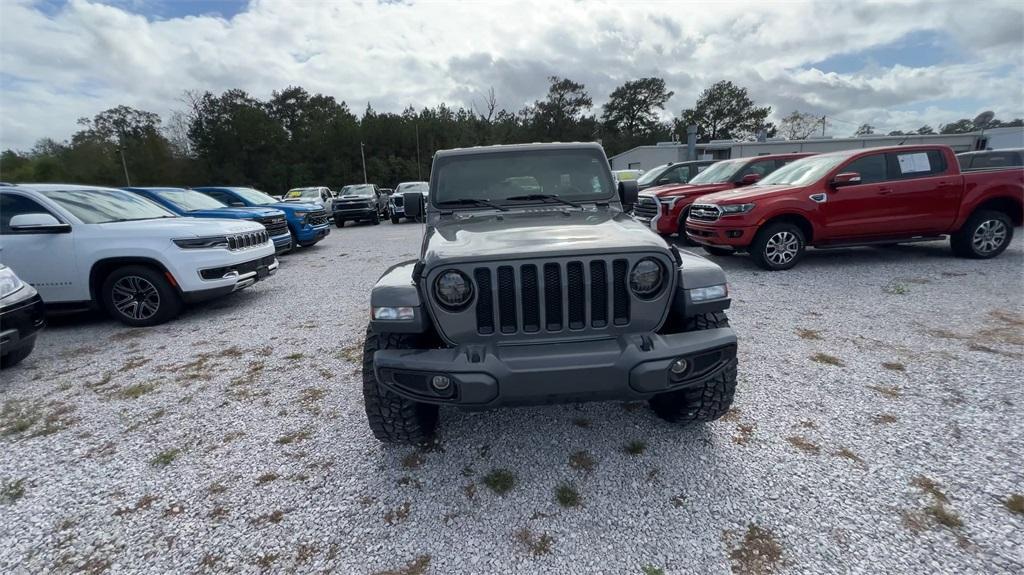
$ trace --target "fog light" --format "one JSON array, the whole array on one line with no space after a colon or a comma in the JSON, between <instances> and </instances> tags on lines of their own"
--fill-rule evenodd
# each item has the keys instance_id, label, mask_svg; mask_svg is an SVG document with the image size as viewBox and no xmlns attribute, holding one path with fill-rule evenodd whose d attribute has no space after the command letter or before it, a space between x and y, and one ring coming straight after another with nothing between
<instances>
[{"instance_id":1,"label":"fog light","mask_svg":"<svg viewBox=\"0 0 1024 575\"><path fill-rule=\"evenodd\" d=\"M675 375L681 375L685 373L689 367L688 360L681 358L674 361L670 366L670 371Z\"/></svg>"},{"instance_id":2,"label":"fog light","mask_svg":"<svg viewBox=\"0 0 1024 575\"><path fill-rule=\"evenodd\" d=\"M439 376L434 376L431 380L431 386L437 391L441 392L445 391L450 388L451 383L450 379L446 376L437 375Z\"/></svg>"},{"instance_id":3,"label":"fog light","mask_svg":"<svg viewBox=\"0 0 1024 575\"><path fill-rule=\"evenodd\" d=\"M742 230L730 230L725 234L730 238L738 238L742 236L743 232Z\"/></svg>"}]
</instances>

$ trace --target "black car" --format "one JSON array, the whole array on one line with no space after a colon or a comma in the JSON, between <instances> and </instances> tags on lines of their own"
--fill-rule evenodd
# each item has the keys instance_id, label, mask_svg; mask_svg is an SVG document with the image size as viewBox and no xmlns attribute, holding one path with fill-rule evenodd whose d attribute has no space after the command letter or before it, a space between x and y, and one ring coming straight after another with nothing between
<instances>
[{"instance_id":1,"label":"black car","mask_svg":"<svg viewBox=\"0 0 1024 575\"><path fill-rule=\"evenodd\" d=\"M679 162L664 164L653 168L645 173L636 180L639 190L644 190L651 187L674 184L685 184L708 166L714 164L717 160L699 160L695 161Z\"/></svg>"},{"instance_id":2,"label":"black car","mask_svg":"<svg viewBox=\"0 0 1024 575\"><path fill-rule=\"evenodd\" d=\"M45 325L44 306L41 298L32 286L20 280L11 269L0 263L0 367L6 368L14 366L29 356L34 347L37 334Z\"/></svg>"}]
</instances>

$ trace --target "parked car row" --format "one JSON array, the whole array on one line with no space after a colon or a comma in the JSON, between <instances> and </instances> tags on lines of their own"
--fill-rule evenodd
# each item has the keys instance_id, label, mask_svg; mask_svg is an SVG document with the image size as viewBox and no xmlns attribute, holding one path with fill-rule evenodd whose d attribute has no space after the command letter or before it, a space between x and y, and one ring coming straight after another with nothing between
<instances>
[{"instance_id":1,"label":"parked car row","mask_svg":"<svg viewBox=\"0 0 1024 575\"><path fill-rule=\"evenodd\" d=\"M1024 222L1024 170L1019 149L956 154L947 146L898 146L834 152L816 155L800 154L761 156L716 162L686 184L652 187L640 194L633 215L661 235L677 234L719 257L745 251L763 269L782 270L796 266L808 246L821 249L862 245L891 245L949 237L954 254L961 257L990 258L999 255L1011 242L1014 227Z\"/></svg>"}]
</instances>

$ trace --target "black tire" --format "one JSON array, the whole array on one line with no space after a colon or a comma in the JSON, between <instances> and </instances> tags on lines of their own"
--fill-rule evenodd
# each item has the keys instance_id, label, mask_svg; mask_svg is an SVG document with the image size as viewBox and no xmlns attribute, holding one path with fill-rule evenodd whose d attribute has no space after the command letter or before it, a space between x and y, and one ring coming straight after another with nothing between
<instances>
[{"instance_id":1,"label":"black tire","mask_svg":"<svg viewBox=\"0 0 1024 575\"><path fill-rule=\"evenodd\" d=\"M432 437L438 422L439 409L437 405L415 402L388 391L376 379L373 361L374 352L381 349L418 349L416 336L401 334L377 334L368 329L365 337L363 356L363 388L364 404L369 426L374 436L382 442L415 444L426 442Z\"/></svg>"},{"instance_id":2,"label":"black tire","mask_svg":"<svg viewBox=\"0 0 1024 575\"><path fill-rule=\"evenodd\" d=\"M657 395L649 400L649 404L657 416L670 422L684 425L714 421L724 415L732 405L737 381L737 364L734 359L733 363L716 376L705 381L703 385ZM694 316L685 320L686 331L696 331L730 326L724 311Z\"/></svg>"},{"instance_id":3,"label":"black tire","mask_svg":"<svg viewBox=\"0 0 1024 575\"><path fill-rule=\"evenodd\" d=\"M765 227L758 231L749 249L750 256L754 263L763 269L771 271L778 271L790 269L796 265L804 255L806 247L806 239L801 229L794 224L786 222L779 222Z\"/></svg>"},{"instance_id":4,"label":"black tire","mask_svg":"<svg viewBox=\"0 0 1024 575\"><path fill-rule=\"evenodd\" d=\"M734 254L734 250L726 248L721 248L704 245L701 245L703 250L711 255L721 257L730 256Z\"/></svg>"},{"instance_id":5,"label":"black tire","mask_svg":"<svg viewBox=\"0 0 1024 575\"><path fill-rule=\"evenodd\" d=\"M15 366L18 364L30 355L34 349L35 341L16 350L10 352L0 357L0 368L7 369Z\"/></svg>"},{"instance_id":6,"label":"black tire","mask_svg":"<svg viewBox=\"0 0 1024 575\"><path fill-rule=\"evenodd\" d=\"M179 315L183 306L179 295L162 272L150 267L134 265L117 268L104 281L101 288L100 298L106 311L115 319L127 325L135 327L146 327L162 324Z\"/></svg>"},{"instance_id":7,"label":"black tire","mask_svg":"<svg viewBox=\"0 0 1024 575\"><path fill-rule=\"evenodd\" d=\"M376 211L370 221L372 225L376 225L380 224L381 220L380 214Z\"/></svg>"},{"instance_id":8,"label":"black tire","mask_svg":"<svg viewBox=\"0 0 1024 575\"><path fill-rule=\"evenodd\" d=\"M1013 239L1013 224L1010 218L1005 213L989 210L979 210L972 214L960 229L950 236L951 249L956 256L974 259L986 259L995 257L1002 253Z\"/></svg>"},{"instance_id":9,"label":"black tire","mask_svg":"<svg viewBox=\"0 0 1024 575\"><path fill-rule=\"evenodd\" d=\"M689 208L685 208L681 213L677 222L677 233L676 233L679 243L685 246L697 246L698 244L687 236L685 229L685 222L688 216Z\"/></svg>"},{"instance_id":10,"label":"black tire","mask_svg":"<svg viewBox=\"0 0 1024 575\"><path fill-rule=\"evenodd\" d=\"M393 215L390 218L392 224L399 224L401 220L401 218L397 216Z\"/></svg>"},{"instance_id":11,"label":"black tire","mask_svg":"<svg viewBox=\"0 0 1024 575\"><path fill-rule=\"evenodd\" d=\"M344 219L337 216L334 217L334 222L337 228L343 228L345 224L345 220Z\"/></svg>"}]
</instances>

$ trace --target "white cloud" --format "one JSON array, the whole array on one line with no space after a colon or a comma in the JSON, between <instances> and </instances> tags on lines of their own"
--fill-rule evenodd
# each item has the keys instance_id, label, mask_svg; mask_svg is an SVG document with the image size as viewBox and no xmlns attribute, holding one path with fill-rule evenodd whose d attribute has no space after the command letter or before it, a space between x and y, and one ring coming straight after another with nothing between
<instances>
[{"instance_id":1,"label":"white cloud","mask_svg":"<svg viewBox=\"0 0 1024 575\"><path fill-rule=\"evenodd\" d=\"M974 116L974 106L992 107L1002 119L1024 116L1024 8L1019 4L985 2L985 10L972 10L960 3L726 3L702 4L562 2L445 3L317 2L305 3L259 0L231 19L207 16L154 20L108 5L74 0L49 17L27 1L0 3L0 147L29 148L38 137L67 138L76 128L75 119L122 103L168 115L185 89L215 91L241 87L261 99L291 84L335 96L359 112L369 101L379 110L398 111L411 104L419 107L443 102L470 105L493 85L502 106L513 110L544 95L547 75L556 74L585 82L598 107L620 82L647 75L663 76L676 95L670 103L670 113L690 105L705 86L724 78L748 87L759 103L772 105L779 115L798 109L833 114L855 122L866 121L887 130ZM854 73L826 73L810 66L827 58L868 50L921 30L938 32L955 46L956 61L915 68L887 63Z\"/></svg>"}]
</instances>

